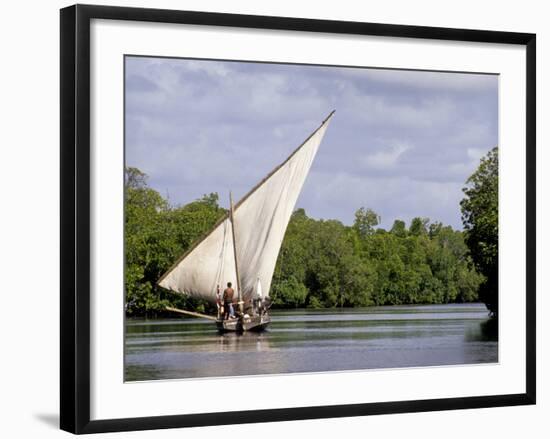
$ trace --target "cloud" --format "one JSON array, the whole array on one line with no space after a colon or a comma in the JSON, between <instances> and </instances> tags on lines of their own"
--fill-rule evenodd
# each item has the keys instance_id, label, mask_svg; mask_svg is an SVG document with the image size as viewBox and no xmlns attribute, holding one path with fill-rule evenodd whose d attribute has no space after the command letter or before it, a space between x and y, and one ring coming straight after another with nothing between
<instances>
[{"instance_id":1,"label":"cloud","mask_svg":"<svg viewBox=\"0 0 550 439\"><path fill-rule=\"evenodd\" d=\"M383 151L379 151L364 158L364 162L369 166L377 168L384 168L393 167L397 162L401 155L407 151L411 148L408 144L402 143L398 143Z\"/></svg>"},{"instance_id":2,"label":"cloud","mask_svg":"<svg viewBox=\"0 0 550 439\"><path fill-rule=\"evenodd\" d=\"M475 74L448 72L436 72L413 70L391 69L350 69L343 72L344 75L352 77L362 81L366 78L372 82L376 82L379 85L386 84L395 89L400 89L407 88L426 91L449 92L471 92L476 93L486 91L494 91L498 85L498 75L494 74Z\"/></svg>"},{"instance_id":3,"label":"cloud","mask_svg":"<svg viewBox=\"0 0 550 439\"><path fill-rule=\"evenodd\" d=\"M407 218L411 215L426 216L460 227L459 204L462 184L475 169L481 156L498 144L498 76L490 75L322 67L310 66L127 57L126 62L126 161L149 174L151 185L163 194L169 193L172 202L184 204L209 192L219 192L223 204L230 188L237 198L244 194L300 144L334 108L336 112L315 160L299 201L311 214L350 222L357 208L363 205L374 208L385 218Z\"/></svg>"},{"instance_id":4,"label":"cloud","mask_svg":"<svg viewBox=\"0 0 550 439\"><path fill-rule=\"evenodd\" d=\"M434 220L442 220L449 224L457 224L460 218L460 213L457 207L461 197L461 184L452 182L440 182L412 180L406 176L393 176L357 177L344 173L326 175L326 173L312 172L297 204L304 208L309 215L319 218L336 218L347 224L352 224L355 211L360 207L369 207L374 209L382 218L381 226L388 229L395 219L401 219L409 223L415 217L428 217ZM334 212L338 213L335 217Z\"/></svg>"},{"instance_id":5,"label":"cloud","mask_svg":"<svg viewBox=\"0 0 550 439\"><path fill-rule=\"evenodd\" d=\"M472 161L477 162L485 155L486 151L482 149L478 148L467 148L466 151L467 155Z\"/></svg>"}]
</instances>

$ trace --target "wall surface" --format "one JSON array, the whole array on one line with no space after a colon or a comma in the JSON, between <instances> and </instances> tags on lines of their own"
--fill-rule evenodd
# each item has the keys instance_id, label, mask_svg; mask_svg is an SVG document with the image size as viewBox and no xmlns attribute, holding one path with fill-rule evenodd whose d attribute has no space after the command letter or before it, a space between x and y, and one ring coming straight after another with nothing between
<instances>
[{"instance_id":1,"label":"wall surface","mask_svg":"<svg viewBox=\"0 0 550 439\"><path fill-rule=\"evenodd\" d=\"M47 2L30 1L5 3L2 8L1 27L0 109L2 122L0 132L0 183L2 214L0 218L0 258L2 293L0 327L2 354L0 373L1 432L3 437L61 437L67 434L58 430L58 363L59 215L59 121L58 117L59 93L59 9L71 3L56 0ZM543 373L549 362L548 322L544 317L548 305L542 293L548 288L548 273L550 238L543 224L549 220L548 201L550 177L542 173L550 164L549 154L541 147L548 143L548 127L542 123L549 118L550 91L546 78L550 77L550 30L543 2L462 1L458 2L392 0L384 2L300 2L283 0L262 2L249 0L129 1L104 1L99 4L105 4L287 16L527 32L537 33L538 121L538 404L534 406L309 421L131 433L109 435L158 438L180 437L184 433L188 438L243 437L269 438L314 435L320 439L349 436L395 438L468 438L548 437L550 406L548 377Z\"/></svg>"}]
</instances>

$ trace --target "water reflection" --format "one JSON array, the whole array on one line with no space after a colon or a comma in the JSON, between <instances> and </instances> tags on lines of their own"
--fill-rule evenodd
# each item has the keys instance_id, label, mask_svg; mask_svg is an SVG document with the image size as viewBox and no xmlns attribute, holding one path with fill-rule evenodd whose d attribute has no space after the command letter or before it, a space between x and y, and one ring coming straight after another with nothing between
<instances>
[{"instance_id":1,"label":"water reflection","mask_svg":"<svg viewBox=\"0 0 550 439\"><path fill-rule=\"evenodd\" d=\"M269 332L219 335L211 321L188 318L146 320L129 318L126 323L126 343L125 374L126 380L144 380L323 371L481 363L498 362L498 324L488 319L485 307L479 304L458 305L379 307L356 309L318 310L297 310L274 312Z\"/></svg>"},{"instance_id":2,"label":"water reflection","mask_svg":"<svg viewBox=\"0 0 550 439\"><path fill-rule=\"evenodd\" d=\"M268 333L257 333L251 332L242 334L230 333L222 334L217 336L219 352L243 352L247 351L262 352L268 351L270 349Z\"/></svg>"}]
</instances>

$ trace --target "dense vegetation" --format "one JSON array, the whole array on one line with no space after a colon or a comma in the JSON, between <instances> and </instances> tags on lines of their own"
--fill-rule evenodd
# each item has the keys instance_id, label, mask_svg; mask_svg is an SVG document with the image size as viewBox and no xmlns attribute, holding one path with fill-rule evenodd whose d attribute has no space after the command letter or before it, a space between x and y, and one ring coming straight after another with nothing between
<instances>
[{"instance_id":1,"label":"dense vegetation","mask_svg":"<svg viewBox=\"0 0 550 439\"><path fill-rule=\"evenodd\" d=\"M298 209L292 216L282 247L275 272L271 294L275 304L284 307L324 307L466 302L477 300L477 289L484 278L474 270L462 233L440 223L430 223L427 218L414 218L408 229L403 221L396 220L389 232L377 227L380 219L373 210L361 208L356 212L354 225L350 227L334 220L316 220L308 217L303 209Z\"/></svg>"},{"instance_id":2,"label":"dense vegetation","mask_svg":"<svg viewBox=\"0 0 550 439\"><path fill-rule=\"evenodd\" d=\"M156 285L157 280L192 243L196 239L208 230L225 212L218 204L218 196L214 194L206 195L201 199L181 207L173 207L157 192L147 186L145 174L135 168L128 168L126 172L125 229L125 260L126 312L130 315L151 315L162 313L165 306L170 304L180 308L192 308L203 312L208 304L200 303L190 298L164 290Z\"/></svg>"},{"instance_id":3,"label":"dense vegetation","mask_svg":"<svg viewBox=\"0 0 550 439\"><path fill-rule=\"evenodd\" d=\"M276 307L346 307L376 305L466 302L478 300L478 286L487 284L480 263L476 272L463 232L425 218L414 218L408 226L402 220L396 220L389 232L379 227L380 217L371 209L359 208L356 213L353 225L347 226L336 220L318 220L308 217L303 209L296 210L291 219L284 239L274 275L270 294ZM145 174L134 168L128 168L126 174L126 200L125 223L127 314L132 315L151 315L162 313L165 305L209 311L209 305L165 290L155 285L156 281L193 242L211 228L226 211L218 205L218 194L210 194L183 206L172 206L157 192L147 186ZM474 225L466 233L467 239L474 240ZM468 212L469 207L463 204L463 212Z\"/></svg>"},{"instance_id":4,"label":"dense vegetation","mask_svg":"<svg viewBox=\"0 0 550 439\"><path fill-rule=\"evenodd\" d=\"M498 148L494 147L482 160L476 171L469 177L463 190L465 197L461 203L462 216L465 232L465 241L468 246L477 271L484 275L484 280L480 286L479 293L480 300L484 302L495 318L498 314Z\"/></svg>"}]
</instances>

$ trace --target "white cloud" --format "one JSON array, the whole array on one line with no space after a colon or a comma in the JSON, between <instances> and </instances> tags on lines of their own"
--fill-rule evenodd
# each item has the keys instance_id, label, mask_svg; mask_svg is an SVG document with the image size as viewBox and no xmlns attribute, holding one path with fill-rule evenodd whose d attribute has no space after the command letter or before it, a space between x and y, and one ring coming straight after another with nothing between
<instances>
[{"instance_id":1,"label":"white cloud","mask_svg":"<svg viewBox=\"0 0 550 439\"><path fill-rule=\"evenodd\" d=\"M430 72L414 70L395 70L373 69L348 69L344 71L344 75L361 79L367 78L378 83L396 86L404 86L418 89L418 88L443 91L471 91L476 92L495 89L497 85L496 79L499 76L492 74L480 74L445 72Z\"/></svg>"},{"instance_id":2,"label":"white cloud","mask_svg":"<svg viewBox=\"0 0 550 439\"><path fill-rule=\"evenodd\" d=\"M309 215L318 218L336 218L347 224L352 224L355 210L361 207L368 207L374 209L382 218L381 226L389 229L395 219L401 219L409 223L413 217L428 217L433 221L440 221L457 227L461 227L459 204L462 197L461 185L456 183L412 180L406 176L390 176L374 177L366 175L359 177L343 173L327 174L312 171L307 181L303 192L298 201L297 206L305 208Z\"/></svg>"},{"instance_id":3,"label":"white cloud","mask_svg":"<svg viewBox=\"0 0 550 439\"><path fill-rule=\"evenodd\" d=\"M391 146L386 149L367 156L363 160L366 165L381 169L392 167L396 165L398 161L402 154L411 149L410 145L403 143L398 143Z\"/></svg>"},{"instance_id":4,"label":"white cloud","mask_svg":"<svg viewBox=\"0 0 550 439\"><path fill-rule=\"evenodd\" d=\"M397 217L426 216L460 226L458 202L461 196L461 186L477 165L479 158L497 142L497 78L490 76L315 67L168 59L129 58L126 71L135 78L128 82L126 105L126 155L129 165L140 167L151 176L150 184L164 194L168 191L173 202L186 203L207 192L218 191L223 201L230 187L236 195L244 193L302 142L333 108L336 113L312 168L300 202L313 215L351 221L355 210L361 206L373 207L389 222Z\"/></svg>"},{"instance_id":5,"label":"white cloud","mask_svg":"<svg viewBox=\"0 0 550 439\"><path fill-rule=\"evenodd\" d=\"M486 154L487 150L482 149L478 148L467 148L467 156L473 161L477 162Z\"/></svg>"}]
</instances>

